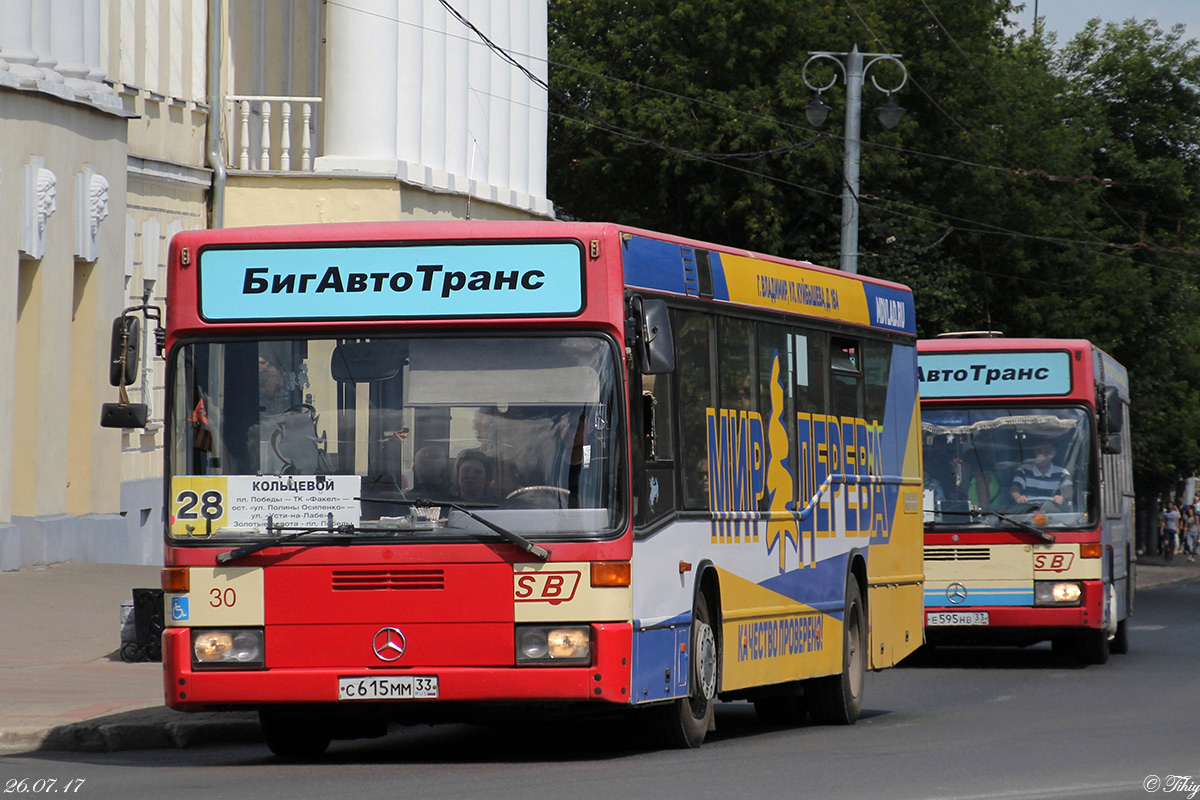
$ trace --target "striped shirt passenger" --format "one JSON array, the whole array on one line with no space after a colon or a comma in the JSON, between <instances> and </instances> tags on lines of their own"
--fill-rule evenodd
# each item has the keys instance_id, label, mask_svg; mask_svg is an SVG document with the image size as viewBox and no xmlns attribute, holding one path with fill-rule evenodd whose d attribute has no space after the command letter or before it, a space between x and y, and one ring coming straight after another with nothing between
<instances>
[{"instance_id":1,"label":"striped shirt passenger","mask_svg":"<svg viewBox=\"0 0 1200 800\"><path fill-rule=\"evenodd\" d=\"M1015 472L1010 492L1014 501L1022 505L1052 502L1058 505L1065 505L1073 485L1069 471L1053 463L1055 449L1052 443L1044 442L1037 446L1035 460L1031 463L1023 463Z\"/></svg>"}]
</instances>

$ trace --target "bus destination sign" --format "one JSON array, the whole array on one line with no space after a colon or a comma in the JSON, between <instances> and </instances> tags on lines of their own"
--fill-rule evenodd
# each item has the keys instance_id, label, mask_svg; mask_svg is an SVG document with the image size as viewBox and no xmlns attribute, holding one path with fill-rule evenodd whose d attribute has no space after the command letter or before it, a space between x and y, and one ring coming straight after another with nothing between
<instances>
[{"instance_id":1,"label":"bus destination sign","mask_svg":"<svg viewBox=\"0 0 1200 800\"><path fill-rule=\"evenodd\" d=\"M205 248L199 258L199 305L202 318L212 321L302 319L354 319L533 316L572 315L583 311L584 298L582 249L576 242L490 242L480 243L241 248Z\"/></svg>"},{"instance_id":2,"label":"bus destination sign","mask_svg":"<svg viewBox=\"0 0 1200 800\"><path fill-rule=\"evenodd\" d=\"M921 398L960 398L1035 396L1063 396L1071 392L1071 359L1067 351L1051 352L984 352L962 353L921 353L918 358L918 378Z\"/></svg>"}]
</instances>

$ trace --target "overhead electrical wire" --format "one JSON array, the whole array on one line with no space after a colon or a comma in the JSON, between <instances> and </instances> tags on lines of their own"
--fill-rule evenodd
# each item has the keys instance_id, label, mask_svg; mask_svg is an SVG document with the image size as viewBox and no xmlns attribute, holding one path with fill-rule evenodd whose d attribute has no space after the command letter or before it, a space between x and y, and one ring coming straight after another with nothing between
<instances>
[{"instance_id":1,"label":"overhead electrical wire","mask_svg":"<svg viewBox=\"0 0 1200 800\"><path fill-rule=\"evenodd\" d=\"M587 117L588 122L559 113L554 115L565 120L601 129L631 144L656 148L690 160L707 162L775 183L828 197L840 196L809 186L764 173L741 168L730 162L740 160L750 161L798 149L805 149L820 141L841 139L828 134L819 134L814 138L768 150L740 153L717 153L691 150L661 143L609 122L552 87L484 33L446 0L438 0L447 12L477 36L484 45L559 102ZM954 227L942 231L938 243L953 230L979 234L1008 236L1072 247L1100 256L1116 257L1116 254L1090 249L1097 248L1161 250L1149 244L1126 245L1096 240L1083 241L1024 233L893 200L864 195L856 200L879 200L888 204L906 205L924 214L981 227ZM1023 177L1041 177L1067 182L1102 182L1094 176L1067 178L1053 176L1041 170L1023 170L1013 167L1003 168L883 145L876 146L921 157L953 161L968 166L1000 171ZM594 75L603 79L629 84L637 88L676 97L687 101L770 121L783 127L796 128L803 127L750 112L741 112L701 100L584 70L547 61L546 63ZM932 225L928 218L878 205L871 205L879 211ZM921 88L931 104L967 133L964 128ZM334 0L326 0L332 4L369 14L373 13L341 4ZM1179 248L1172 248L1169 252L1199 254Z\"/></svg>"}]
</instances>

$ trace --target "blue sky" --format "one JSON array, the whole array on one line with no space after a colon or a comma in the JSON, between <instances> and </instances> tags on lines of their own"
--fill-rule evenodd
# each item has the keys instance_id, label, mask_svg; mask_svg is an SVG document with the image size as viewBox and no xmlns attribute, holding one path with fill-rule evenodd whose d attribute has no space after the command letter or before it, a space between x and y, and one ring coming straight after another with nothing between
<instances>
[{"instance_id":1,"label":"blue sky","mask_svg":"<svg viewBox=\"0 0 1200 800\"><path fill-rule=\"evenodd\" d=\"M1013 18L1019 27L1031 30L1035 4L1037 14L1044 18L1047 30L1057 32L1059 44L1064 43L1081 30L1090 18L1099 17L1102 21L1120 23L1132 17L1141 20L1153 18L1165 29L1176 23L1182 23L1188 26L1188 36L1200 40L1200 0L1084 0L1026 0L1024 9Z\"/></svg>"}]
</instances>

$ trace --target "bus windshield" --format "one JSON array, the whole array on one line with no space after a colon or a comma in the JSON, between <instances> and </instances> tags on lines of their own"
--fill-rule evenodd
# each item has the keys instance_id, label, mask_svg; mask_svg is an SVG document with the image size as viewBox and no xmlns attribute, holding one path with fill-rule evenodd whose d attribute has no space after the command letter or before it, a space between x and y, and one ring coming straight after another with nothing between
<instances>
[{"instance_id":1,"label":"bus windshield","mask_svg":"<svg viewBox=\"0 0 1200 800\"><path fill-rule=\"evenodd\" d=\"M927 530L986 530L1034 524L1041 529L1079 528L1092 523L1090 488L1092 441L1090 417L1084 408L975 407L927 406L922 408L925 522Z\"/></svg>"},{"instance_id":2,"label":"bus windshield","mask_svg":"<svg viewBox=\"0 0 1200 800\"><path fill-rule=\"evenodd\" d=\"M282 339L184 343L173 360L173 396L170 471L174 498L218 484L224 489L218 526L178 526L172 513L171 537L263 538L267 510L273 525L321 526L326 517L344 533L440 538L489 533L472 514L523 534L574 537L614 533L622 520L618 468L624 462L614 347L606 338L586 335L491 336ZM287 486L337 486L338 502L277 497ZM322 539L318 530L303 543Z\"/></svg>"}]
</instances>

